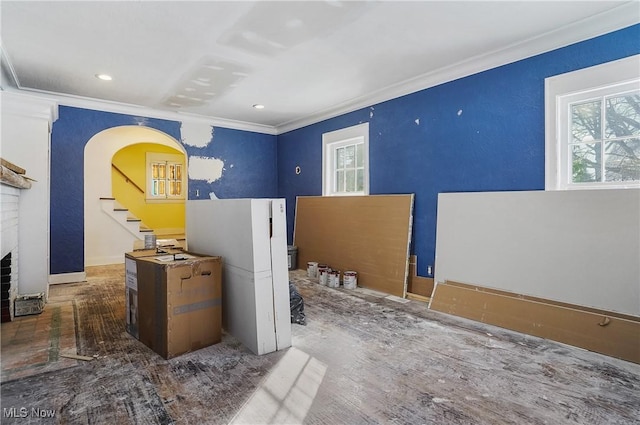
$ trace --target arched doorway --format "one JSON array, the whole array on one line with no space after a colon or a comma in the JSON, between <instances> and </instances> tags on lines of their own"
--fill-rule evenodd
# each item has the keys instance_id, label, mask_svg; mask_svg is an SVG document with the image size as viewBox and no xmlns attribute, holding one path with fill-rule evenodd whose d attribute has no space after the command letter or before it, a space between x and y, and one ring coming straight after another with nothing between
<instances>
[{"instance_id":1,"label":"arched doorway","mask_svg":"<svg viewBox=\"0 0 640 425\"><path fill-rule=\"evenodd\" d=\"M115 222L103 209L103 204L100 198L108 198L112 196L112 159L115 153L128 146L143 142L171 147L186 155L185 149L177 140L163 132L143 126L121 126L105 130L93 136L85 146L84 155L84 258L85 266L120 263L124 262L124 253L132 250L135 237ZM185 194L189 189L185 187Z\"/></svg>"}]
</instances>

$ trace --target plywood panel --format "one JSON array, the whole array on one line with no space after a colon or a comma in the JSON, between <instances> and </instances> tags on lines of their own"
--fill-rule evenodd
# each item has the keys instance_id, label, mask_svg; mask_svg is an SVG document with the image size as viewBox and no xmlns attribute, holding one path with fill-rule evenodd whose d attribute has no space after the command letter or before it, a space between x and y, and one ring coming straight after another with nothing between
<instances>
[{"instance_id":1,"label":"plywood panel","mask_svg":"<svg viewBox=\"0 0 640 425\"><path fill-rule=\"evenodd\" d=\"M437 283L429 308L438 311L548 339L583 348L636 363L640 363L640 318L592 309L584 309L580 306L553 302L552 300L534 299L500 291L447 282Z\"/></svg>"},{"instance_id":2,"label":"plywood panel","mask_svg":"<svg viewBox=\"0 0 640 425\"><path fill-rule=\"evenodd\" d=\"M308 261L316 261L342 271L351 270L358 272L358 285L401 297L405 296L408 271L408 258L412 224L413 195L383 195L340 197L297 197L294 242L298 249L298 266L305 269Z\"/></svg>"}]
</instances>

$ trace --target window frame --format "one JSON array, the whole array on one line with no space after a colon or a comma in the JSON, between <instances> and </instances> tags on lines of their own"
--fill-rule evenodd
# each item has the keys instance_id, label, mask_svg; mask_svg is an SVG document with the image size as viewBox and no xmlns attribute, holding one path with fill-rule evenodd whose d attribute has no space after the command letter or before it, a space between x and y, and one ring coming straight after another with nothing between
<instances>
[{"instance_id":1,"label":"window frame","mask_svg":"<svg viewBox=\"0 0 640 425\"><path fill-rule=\"evenodd\" d=\"M568 153L569 137L570 105L597 97L640 89L640 55L634 55L626 58L559 75L545 79L545 190L570 190L619 188L640 188L640 182L614 182L570 183L569 176L573 174Z\"/></svg>"},{"instance_id":2,"label":"window frame","mask_svg":"<svg viewBox=\"0 0 640 425\"><path fill-rule=\"evenodd\" d=\"M161 153L153 152L146 152L146 183L145 198L147 203L172 203L170 202L183 203L186 199L186 168L184 155L180 154ZM167 164L176 164L180 165L182 170L181 177L181 195L169 195L168 186L169 178L168 174L164 176L167 183L165 195L152 195L153 180L152 167L152 163L158 163L163 161ZM168 166L166 172L168 173Z\"/></svg>"},{"instance_id":3,"label":"window frame","mask_svg":"<svg viewBox=\"0 0 640 425\"><path fill-rule=\"evenodd\" d=\"M364 123L325 133L322 136L322 164L323 168L322 181L322 190L323 196L363 196L369 194L369 177L370 173L369 160L369 122ZM363 190L355 192L339 192L335 190L335 182L336 166L335 153L337 149L347 146L360 144L358 143L363 143Z\"/></svg>"}]
</instances>

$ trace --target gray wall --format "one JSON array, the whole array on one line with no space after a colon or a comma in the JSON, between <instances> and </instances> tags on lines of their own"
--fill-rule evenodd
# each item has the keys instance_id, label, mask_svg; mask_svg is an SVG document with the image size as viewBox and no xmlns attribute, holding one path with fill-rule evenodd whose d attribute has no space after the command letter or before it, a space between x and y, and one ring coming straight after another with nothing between
<instances>
[{"instance_id":1,"label":"gray wall","mask_svg":"<svg viewBox=\"0 0 640 425\"><path fill-rule=\"evenodd\" d=\"M450 280L498 289L622 313L640 316L640 190L634 189L614 190L538 191L507 192L441 193L438 198L435 278L436 282Z\"/></svg>"}]
</instances>

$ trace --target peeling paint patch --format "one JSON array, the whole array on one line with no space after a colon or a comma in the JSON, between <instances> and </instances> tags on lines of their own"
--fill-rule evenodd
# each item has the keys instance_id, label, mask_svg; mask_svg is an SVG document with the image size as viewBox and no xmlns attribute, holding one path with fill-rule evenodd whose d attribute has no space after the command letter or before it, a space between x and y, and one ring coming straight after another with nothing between
<instances>
[{"instance_id":1,"label":"peeling paint patch","mask_svg":"<svg viewBox=\"0 0 640 425\"><path fill-rule=\"evenodd\" d=\"M189 161L189 166L188 170L189 178L195 180L204 180L210 183L215 181L221 178L224 167L224 162L219 159L211 157L190 156Z\"/></svg>"},{"instance_id":2,"label":"peeling paint patch","mask_svg":"<svg viewBox=\"0 0 640 425\"><path fill-rule=\"evenodd\" d=\"M149 119L145 117L135 117L134 120L137 126L149 126Z\"/></svg>"},{"instance_id":3,"label":"peeling paint patch","mask_svg":"<svg viewBox=\"0 0 640 425\"><path fill-rule=\"evenodd\" d=\"M457 115L460 116L461 116L463 112L461 108L459 111L458 109Z\"/></svg>"},{"instance_id":4,"label":"peeling paint patch","mask_svg":"<svg viewBox=\"0 0 640 425\"><path fill-rule=\"evenodd\" d=\"M209 198L212 199L219 199L215 193L216 192L210 192L209 194Z\"/></svg>"},{"instance_id":5,"label":"peeling paint patch","mask_svg":"<svg viewBox=\"0 0 640 425\"><path fill-rule=\"evenodd\" d=\"M370 117L371 119L374 115L374 107L370 107Z\"/></svg>"},{"instance_id":6,"label":"peeling paint patch","mask_svg":"<svg viewBox=\"0 0 640 425\"><path fill-rule=\"evenodd\" d=\"M193 123L183 122L181 126L181 140L186 145L197 147L204 147L213 141L213 136L214 130L212 125L200 123Z\"/></svg>"},{"instance_id":7,"label":"peeling paint patch","mask_svg":"<svg viewBox=\"0 0 640 425\"><path fill-rule=\"evenodd\" d=\"M420 120L418 117L415 121L416 125L420 125Z\"/></svg>"}]
</instances>

